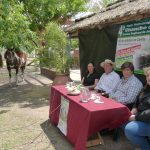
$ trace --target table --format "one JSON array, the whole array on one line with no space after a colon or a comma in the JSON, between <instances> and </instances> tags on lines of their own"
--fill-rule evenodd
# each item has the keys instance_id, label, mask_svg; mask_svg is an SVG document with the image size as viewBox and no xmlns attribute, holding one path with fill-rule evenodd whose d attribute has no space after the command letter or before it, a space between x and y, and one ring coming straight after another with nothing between
<instances>
[{"instance_id":1,"label":"table","mask_svg":"<svg viewBox=\"0 0 150 150\"><path fill-rule=\"evenodd\" d=\"M52 86L51 88L50 109L49 114L50 122L55 125L57 126L58 125L59 117L60 110L61 96L64 96L68 101L69 99L69 106L67 122L67 134L66 136L69 141L74 145L75 145L75 150L86 150L86 142L88 138L89 137L94 134L102 130L107 128L111 129L116 128L120 126L127 121L129 117L131 114L128 108L125 106L111 99L101 96L102 101L105 103L101 104L97 104L92 101L90 101L87 103L81 103L80 100L80 95L76 96L71 96L67 94L67 91L64 85L58 85L56 86Z\"/></svg>"}]
</instances>

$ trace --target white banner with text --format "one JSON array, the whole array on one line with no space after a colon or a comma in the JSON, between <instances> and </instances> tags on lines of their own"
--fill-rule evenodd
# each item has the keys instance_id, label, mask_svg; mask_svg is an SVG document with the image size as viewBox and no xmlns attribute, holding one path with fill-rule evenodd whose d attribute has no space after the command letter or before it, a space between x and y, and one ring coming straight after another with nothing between
<instances>
[{"instance_id":1,"label":"white banner with text","mask_svg":"<svg viewBox=\"0 0 150 150\"><path fill-rule=\"evenodd\" d=\"M67 135L67 120L69 105L69 101L62 96L61 97L61 104L59 118L58 126L57 126L61 131L64 135Z\"/></svg>"},{"instance_id":2,"label":"white banner with text","mask_svg":"<svg viewBox=\"0 0 150 150\"><path fill-rule=\"evenodd\" d=\"M120 66L126 61L127 61L133 62L135 68L135 72L140 74L143 73L143 68L149 66L150 66L150 18L146 19L145 19L138 21L136 21L128 23L122 24L119 30L117 42L116 54L115 58L116 68L120 70Z\"/></svg>"}]
</instances>

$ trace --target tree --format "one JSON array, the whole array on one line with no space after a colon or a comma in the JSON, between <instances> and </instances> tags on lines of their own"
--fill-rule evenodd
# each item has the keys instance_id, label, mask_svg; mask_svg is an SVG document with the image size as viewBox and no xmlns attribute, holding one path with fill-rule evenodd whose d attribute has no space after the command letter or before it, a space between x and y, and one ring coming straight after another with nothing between
<instances>
[{"instance_id":1,"label":"tree","mask_svg":"<svg viewBox=\"0 0 150 150\"><path fill-rule=\"evenodd\" d=\"M48 55L50 56L49 61L49 67L51 67L55 68L57 72L62 73L68 72L69 66L69 58L67 54L66 47L67 49L67 36L66 34L61 27L57 23L51 22L49 23L48 23L46 27L46 31L44 37L45 37L46 47L44 48L48 49Z\"/></svg>"},{"instance_id":2,"label":"tree","mask_svg":"<svg viewBox=\"0 0 150 150\"><path fill-rule=\"evenodd\" d=\"M2 0L0 6L1 13L0 14L0 31L1 29L0 36L0 46L3 47L8 48L6 49L22 50L30 52L34 49L35 45L33 41L35 41L37 38L36 33L30 30L30 22L29 22L27 17L23 13L24 9L24 5L21 3L16 1L10 0Z\"/></svg>"},{"instance_id":3,"label":"tree","mask_svg":"<svg viewBox=\"0 0 150 150\"><path fill-rule=\"evenodd\" d=\"M49 22L54 21L58 23L58 24L62 24L68 17L74 14L79 11L83 11L85 2L84 0L1 0L0 7L0 31L1 29L0 36L0 47L4 47L9 49L18 50L23 50L31 52L33 50L37 47L38 53L42 51L45 53L45 51L48 51L48 47L44 45L46 43L44 37L46 27Z\"/></svg>"},{"instance_id":4,"label":"tree","mask_svg":"<svg viewBox=\"0 0 150 150\"><path fill-rule=\"evenodd\" d=\"M70 16L79 11L82 11L84 8L85 1L83 0L19 0L24 3L25 9L25 13L28 17L31 23L31 29L34 30L43 30L48 22L53 21L60 22L58 23L63 23L65 19L69 16Z\"/></svg>"},{"instance_id":5,"label":"tree","mask_svg":"<svg viewBox=\"0 0 150 150\"><path fill-rule=\"evenodd\" d=\"M36 31L38 34L39 41L38 42L38 46L39 48L37 53L38 53L40 58L41 56L43 57L38 59L43 60L48 66L50 59L48 57L50 56L48 55L47 55L49 51L48 42L47 44L44 34L49 30L46 30L46 26L51 22L55 21L59 25L64 23L67 18L76 13L83 10L84 8L85 0L20 0L20 2L24 4L24 13L28 18L31 24L30 25L31 30ZM48 32L51 34L52 34L52 32ZM57 39L52 39L55 40Z\"/></svg>"}]
</instances>

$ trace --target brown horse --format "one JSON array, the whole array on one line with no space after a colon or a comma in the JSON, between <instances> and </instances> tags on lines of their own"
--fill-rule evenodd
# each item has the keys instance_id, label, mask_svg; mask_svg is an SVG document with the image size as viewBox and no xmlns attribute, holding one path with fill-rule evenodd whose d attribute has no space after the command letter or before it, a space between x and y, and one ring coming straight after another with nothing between
<instances>
[{"instance_id":1,"label":"brown horse","mask_svg":"<svg viewBox=\"0 0 150 150\"><path fill-rule=\"evenodd\" d=\"M16 69L16 85L18 85L18 75L19 69L21 69L22 77L22 81L24 81L24 72L26 64L27 58L27 54L21 51L18 51L16 52L12 50L8 49L4 54L4 58L6 59L6 63L9 74L9 82L11 86L11 76L12 78L11 73L11 69Z\"/></svg>"}]
</instances>

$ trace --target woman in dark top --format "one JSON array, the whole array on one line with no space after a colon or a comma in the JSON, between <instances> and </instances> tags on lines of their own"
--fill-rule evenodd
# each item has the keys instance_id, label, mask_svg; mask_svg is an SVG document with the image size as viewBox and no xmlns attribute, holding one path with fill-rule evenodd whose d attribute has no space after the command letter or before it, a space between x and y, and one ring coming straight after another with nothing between
<instances>
[{"instance_id":1,"label":"woman in dark top","mask_svg":"<svg viewBox=\"0 0 150 150\"><path fill-rule=\"evenodd\" d=\"M87 67L87 71L88 70L86 75L82 78L82 84L91 90L95 88L95 87L98 82L99 78L96 73L93 63L89 63Z\"/></svg>"},{"instance_id":2,"label":"woman in dark top","mask_svg":"<svg viewBox=\"0 0 150 150\"><path fill-rule=\"evenodd\" d=\"M132 115L129 117L129 121L130 121L125 127L125 134L128 139L133 143L139 146L140 146L141 150L150 150L150 139L147 137L150 137L150 67L146 68L145 72L147 83L147 84L140 94L135 105L134 105L132 110L131 111Z\"/></svg>"}]
</instances>

